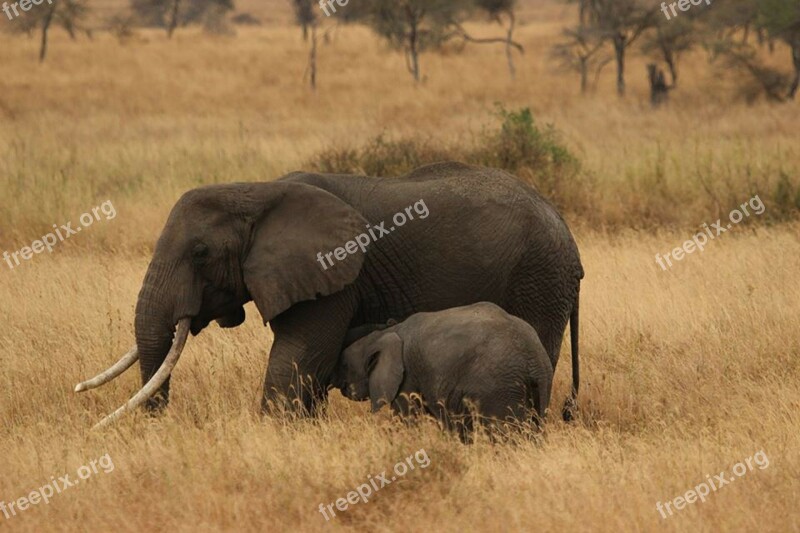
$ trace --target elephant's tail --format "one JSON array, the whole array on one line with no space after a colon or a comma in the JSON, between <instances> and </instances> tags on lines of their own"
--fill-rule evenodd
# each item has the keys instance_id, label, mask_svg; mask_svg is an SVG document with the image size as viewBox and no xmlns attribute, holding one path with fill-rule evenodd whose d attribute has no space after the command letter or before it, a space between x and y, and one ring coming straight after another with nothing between
<instances>
[{"instance_id":1,"label":"elephant's tail","mask_svg":"<svg viewBox=\"0 0 800 533\"><path fill-rule=\"evenodd\" d=\"M580 379L579 354L579 297L580 287L578 287L572 312L570 316L570 329L571 351L572 373L572 387L571 394L565 403L562 414L563 420L568 422L572 420L577 409L577 401Z\"/></svg>"}]
</instances>

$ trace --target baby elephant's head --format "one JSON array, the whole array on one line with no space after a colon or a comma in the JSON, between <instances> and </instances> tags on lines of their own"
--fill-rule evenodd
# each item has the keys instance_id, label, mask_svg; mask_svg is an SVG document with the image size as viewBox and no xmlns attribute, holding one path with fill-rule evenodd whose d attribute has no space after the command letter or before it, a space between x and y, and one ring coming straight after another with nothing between
<instances>
[{"instance_id":1,"label":"baby elephant's head","mask_svg":"<svg viewBox=\"0 0 800 533\"><path fill-rule=\"evenodd\" d=\"M359 345L365 339L361 339L351 345L343 352L340 363L335 375L334 380L335 385L341 390L342 394L352 400L361 401L368 399L369 394L368 383L369 370L365 366L362 361L360 355L361 349Z\"/></svg>"},{"instance_id":2,"label":"baby elephant's head","mask_svg":"<svg viewBox=\"0 0 800 533\"><path fill-rule=\"evenodd\" d=\"M336 386L340 388L342 394L352 400L359 401L367 400L369 396L369 376L377 359L377 352L370 353L377 339L382 335L382 331L374 331L349 345L344 351L335 377Z\"/></svg>"},{"instance_id":3,"label":"baby elephant's head","mask_svg":"<svg viewBox=\"0 0 800 533\"><path fill-rule=\"evenodd\" d=\"M396 396L403 378L402 349L403 342L397 334L390 330L374 332L358 340L344 350L334 381L335 385L340 388L342 394L353 400L359 401L372 399L372 410L376 411L385 403L390 403Z\"/></svg>"}]
</instances>

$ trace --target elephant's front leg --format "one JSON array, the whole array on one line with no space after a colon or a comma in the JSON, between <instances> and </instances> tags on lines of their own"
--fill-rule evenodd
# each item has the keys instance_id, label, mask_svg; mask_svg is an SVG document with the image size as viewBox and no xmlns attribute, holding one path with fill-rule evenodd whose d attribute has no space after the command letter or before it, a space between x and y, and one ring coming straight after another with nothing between
<instances>
[{"instance_id":1,"label":"elephant's front leg","mask_svg":"<svg viewBox=\"0 0 800 533\"><path fill-rule=\"evenodd\" d=\"M270 323L275 337L268 362L262 401L262 412L287 411L300 414L313 414L317 406L326 399L329 385L342 348L342 344L356 307L351 291L345 291L313 301L297 304Z\"/></svg>"}]
</instances>

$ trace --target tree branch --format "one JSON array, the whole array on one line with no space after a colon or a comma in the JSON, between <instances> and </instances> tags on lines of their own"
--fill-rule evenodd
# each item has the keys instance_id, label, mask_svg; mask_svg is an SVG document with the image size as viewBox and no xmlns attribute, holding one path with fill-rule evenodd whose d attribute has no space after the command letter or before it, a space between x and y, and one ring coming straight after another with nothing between
<instances>
[{"instance_id":1,"label":"tree branch","mask_svg":"<svg viewBox=\"0 0 800 533\"><path fill-rule=\"evenodd\" d=\"M455 24L456 35L466 41L479 44L501 43L510 45L517 49L520 53L524 54L524 49L522 45L515 41L504 38L475 38L468 34L460 24Z\"/></svg>"}]
</instances>

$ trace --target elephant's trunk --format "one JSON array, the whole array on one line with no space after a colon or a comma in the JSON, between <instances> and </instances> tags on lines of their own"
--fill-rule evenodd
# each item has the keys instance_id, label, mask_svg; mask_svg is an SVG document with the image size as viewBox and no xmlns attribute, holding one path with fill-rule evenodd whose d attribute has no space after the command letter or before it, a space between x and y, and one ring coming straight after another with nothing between
<instances>
[{"instance_id":1,"label":"elephant's trunk","mask_svg":"<svg viewBox=\"0 0 800 533\"><path fill-rule=\"evenodd\" d=\"M180 357L190 331L192 317L198 312L191 306L192 282L177 283L179 276L176 269L154 261L149 267L138 298L135 315L135 333L142 380L142 387L129 401L95 425L94 428L104 427L127 412L143 404L150 410L165 407L168 401L170 375ZM123 365L121 360L105 373L116 372Z\"/></svg>"},{"instance_id":2,"label":"elephant's trunk","mask_svg":"<svg viewBox=\"0 0 800 533\"><path fill-rule=\"evenodd\" d=\"M163 363L170 349L178 317L174 317L175 297L171 290L178 286L171 269L153 261L149 267L138 297L135 313L135 334L139 355L140 372L143 386L154 376ZM152 398L148 399L145 405L148 410L155 410L167 406L169 395L169 379L167 379Z\"/></svg>"},{"instance_id":3,"label":"elephant's trunk","mask_svg":"<svg viewBox=\"0 0 800 533\"><path fill-rule=\"evenodd\" d=\"M184 318L179 321L175 337L173 344L162 365L150 380L125 404L96 424L93 429L104 427L121 416L127 411L134 409L152 397L156 392L160 388L165 384L178 361L180 357L189 333L190 323L190 318Z\"/></svg>"}]
</instances>

